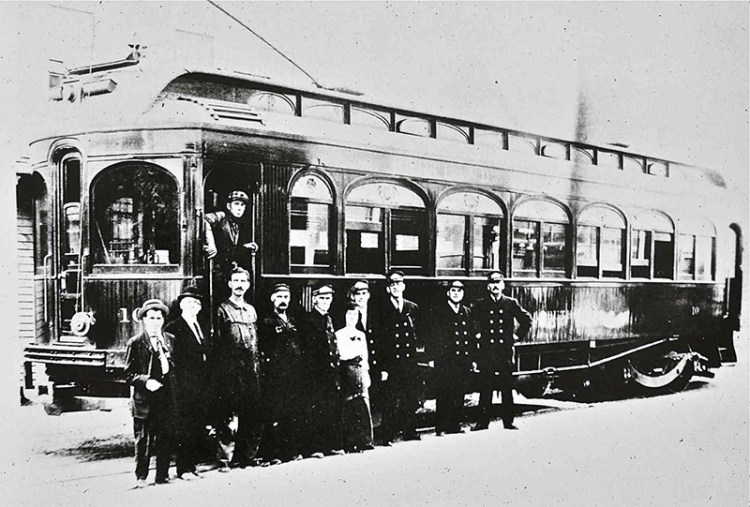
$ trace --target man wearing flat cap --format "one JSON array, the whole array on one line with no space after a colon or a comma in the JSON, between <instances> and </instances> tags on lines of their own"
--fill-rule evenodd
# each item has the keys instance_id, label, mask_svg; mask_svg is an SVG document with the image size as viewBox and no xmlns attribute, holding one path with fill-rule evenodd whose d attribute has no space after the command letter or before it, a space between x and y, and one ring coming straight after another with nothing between
<instances>
[{"instance_id":1,"label":"man wearing flat cap","mask_svg":"<svg viewBox=\"0 0 750 507\"><path fill-rule=\"evenodd\" d=\"M251 254L257 250L257 246L252 240L252 236L247 221L243 219L249 200L248 194L242 190L232 190L226 197L226 211L221 211L205 214L205 226L204 249L207 259L213 259L214 263L213 275L215 280L213 286L216 299L220 302L226 293L226 285L233 263L248 270L251 269Z\"/></svg>"},{"instance_id":2,"label":"man wearing flat cap","mask_svg":"<svg viewBox=\"0 0 750 507\"><path fill-rule=\"evenodd\" d=\"M303 443L301 433L305 412L305 399L303 395L302 360L298 327L296 318L289 313L291 294L289 286L283 283L278 283L272 289L270 297L272 311L261 320L259 327L259 346L261 357L261 391L266 419L259 454L263 459L273 464L294 459L300 454Z\"/></svg>"},{"instance_id":3,"label":"man wearing flat cap","mask_svg":"<svg viewBox=\"0 0 750 507\"><path fill-rule=\"evenodd\" d=\"M474 325L479 337L479 349L478 362L481 386L479 408L480 406L480 416L474 430L486 429L489 425L493 390L500 390L502 398L501 415L505 429L517 429L514 423L513 378L515 367L513 360L513 350L516 336L523 339L531 328L532 320L531 315L513 298L504 295L504 276L496 271L489 274L487 278L488 296L476 302L472 309Z\"/></svg>"},{"instance_id":4,"label":"man wearing flat cap","mask_svg":"<svg viewBox=\"0 0 750 507\"><path fill-rule=\"evenodd\" d=\"M169 309L158 299L148 299L135 313L135 318L142 324L142 331L128 341L127 346L125 372L127 380L132 387L131 409L134 422L136 474L136 488L145 486L149 468L151 445L155 446L156 462L156 484L169 483L168 473L171 449L171 435L173 431L173 415L175 404L174 396L172 351L174 336L162 330Z\"/></svg>"},{"instance_id":5,"label":"man wearing flat cap","mask_svg":"<svg viewBox=\"0 0 750 507\"><path fill-rule=\"evenodd\" d=\"M339 374L339 357L334 327L329 312L335 292L329 283L318 283L313 287L312 294L313 309L305 314L301 325L302 347L304 357L309 397L307 421L307 447L305 454L315 457L321 457L325 454L343 454L343 447L341 427L340 383Z\"/></svg>"},{"instance_id":6,"label":"man wearing flat cap","mask_svg":"<svg viewBox=\"0 0 750 507\"><path fill-rule=\"evenodd\" d=\"M198 475L196 467L199 461L202 448L203 436L207 422L209 375L207 364L209 352L209 345L206 340L208 334L206 328L199 320L198 315L202 310L203 296L195 285L188 285L176 299L181 310L181 315L166 325L165 331L174 335L174 345L173 356L175 377L177 382L177 431L176 468L178 478L185 479Z\"/></svg>"},{"instance_id":7,"label":"man wearing flat cap","mask_svg":"<svg viewBox=\"0 0 750 507\"><path fill-rule=\"evenodd\" d=\"M418 334L420 320L418 305L404 298L405 285L404 274L400 271L389 271L386 276L386 291L388 295L381 311L381 329L379 335L380 370L382 374L382 416L380 432L381 444L389 445L401 431L405 440L418 440L416 412L418 408L421 384L417 353L419 345Z\"/></svg>"},{"instance_id":8,"label":"man wearing flat cap","mask_svg":"<svg viewBox=\"0 0 750 507\"><path fill-rule=\"evenodd\" d=\"M463 303L465 288L463 282L456 280L448 284L446 292L447 299L432 310L431 326L431 335L435 348L433 356L435 360L435 374L437 395L436 400L436 433L439 435L447 433L460 433L464 404L464 397L468 386L473 363L476 359L478 342L472 329L471 310Z\"/></svg>"}]
</instances>

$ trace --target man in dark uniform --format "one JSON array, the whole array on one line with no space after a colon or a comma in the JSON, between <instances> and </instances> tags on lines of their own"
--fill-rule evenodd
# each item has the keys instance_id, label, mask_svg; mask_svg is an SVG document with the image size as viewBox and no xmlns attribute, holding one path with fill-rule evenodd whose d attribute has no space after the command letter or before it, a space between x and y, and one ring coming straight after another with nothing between
<instances>
[{"instance_id":1,"label":"man in dark uniform","mask_svg":"<svg viewBox=\"0 0 750 507\"><path fill-rule=\"evenodd\" d=\"M174 430L174 404L173 365L171 355L174 337L162 330L169 309L158 299L149 299L136 312L135 316L142 324L143 330L128 341L127 346L125 372L127 381L133 386L131 408L134 425L136 473L136 487L140 488L146 485L146 479L149 471L150 453L153 444L156 450L156 484L163 484L169 482L168 473L172 441L171 436Z\"/></svg>"},{"instance_id":2,"label":"man in dark uniform","mask_svg":"<svg viewBox=\"0 0 750 507\"><path fill-rule=\"evenodd\" d=\"M274 285L270 298L273 308L272 313L263 318L259 327L259 345L261 356L261 392L266 418L259 456L273 464L294 459L301 453L303 442L301 438L301 430L304 423L304 401L301 371L302 363L298 330L296 320L288 311L291 296L289 286L282 283Z\"/></svg>"},{"instance_id":3,"label":"man in dark uniform","mask_svg":"<svg viewBox=\"0 0 750 507\"><path fill-rule=\"evenodd\" d=\"M206 214L204 218L205 224L204 250L207 258L213 260L213 288L216 301L221 301L226 295L226 286L231 270L235 264L247 270L252 270L251 254L257 251L257 245L252 241L252 237L247 220L243 220L249 200L248 194L241 190L234 190L227 195L226 210Z\"/></svg>"},{"instance_id":4,"label":"man in dark uniform","mask_svg":"<svg viewBox=\"0 0 750 507\"><path fill-rule=\"evenodd\" d=\"M475 328L479 334L479 359L478 364L481 376L480 407L480 416L474 430L488 429L493 390L500 388L502 399L501 414L505 429L518 429L514 426L513 373L515 369L513 359L514 333L522 340L530 329L532 321L530 314L513 298L503 295L504 279L500 272L491 272L487 279L489 296L476 302L472 310ZM519 327L514 329L516 321Z\"/></svg>"},{"instance_id":5,"label":"man in dark uniform","mask_svg":"<svg viewBox=\"0 0 750 507\"><path fill-rule=\"evenodd\" d=\"M302 339L302 349L304 357L308 399L306 428L308 433L306 440L307 444L305 452L309 456L319 458L326 454L344 454L341 427L341 410L339 368L339 358L334 328L329 312L333 300L334 290L330 284L322 283L315 286L312 292L313 309L305 314L300 324Z\"/></svg>"},{"instance_id":6,"label":"man in dark uniform","mask_svg":"<svg viewBox=\"0 0 750 507\"><path fill-rule=\"evenodd\" d=\"M257 464L254 460L257 450L262 429L259 377L259 360L257 334L257 315L254 307L243 299L250 285L249 272L239 267L232 271L228 284L232 295L218 307L216 322L215 355L214 369L216 369L218 393L224 409L222 414L225 419L219 429L226 433L229 418L237 416L237 427L234 452L230 465L242 467Z\"/></svg>"},{"instance_id":7,"label":"man in dark uniform","mask_svg":"<svg viewBox=\"0 0 750 507\"><path fill-rule=\"evenodd\" d=\"M435 348L435 370L437 394L436 405L436 433L440 435L446 433L460 433L465 395L472 369L472 362L476 360L478 344L471 320L471 310L463 304L464 294L464 284L460 281L453 281L447 288L447 301L433 309L431 323L431 335Z\"/></svg>"},{"instance_id":8,"label":"man in dark uniform","mask_svg":"<svg viewBox=\"0 0 750 507\"><path fill-rule=\"evenodd\" d=\"M411 301L404 299L403 294L405 290L404 274L399 271L390 271L386 277L386 290L389 296L382 309L381 316L378 350L380 371L384 373L382 387L382 408L381 437L383 445L389 445L400 431L405 440L420 440L416 425L416 411L419 406L419 397L421 384L417 357L419 316L419 307Z\"/></svg>"},{"instance_id":9,"label":"man in dark uniform","mask_svg":"<svg viewBox=\"0 0 750 507\"><path fill-rule=\"evenodd\" d=\"M165 331L175 336L173 355L175 377L177 381L177 411L178 419L176 468L178 478L185 479L198 475L196 466L199 462L208 415L208 400L207 395L209 384L207 363L209 351L206 339L207 333L205 327L198 321L198 315L202 308L203 296L195 286L187 286L177 299L182 315L166 325Z\"/></svg>"}]
</instances>

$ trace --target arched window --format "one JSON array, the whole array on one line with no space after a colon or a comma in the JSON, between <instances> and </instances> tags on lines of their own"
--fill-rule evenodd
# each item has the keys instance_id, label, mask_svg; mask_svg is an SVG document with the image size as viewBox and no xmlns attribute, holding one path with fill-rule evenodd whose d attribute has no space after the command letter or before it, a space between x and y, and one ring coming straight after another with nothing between
<instances>
[{"instance_id":1,"label":"arched window","mask_svg":"<svg viewBox=\"0 0 750 507\"><path fill-rule=\"evenodd\" d=\"M176 181L168 172L155 166L144 164L126 164L107 170L96 179L92 188L92 219L91 232L92 258L96 269L108 265L171 265L175 268L180 259L179 212L178 190Z\"/></svg>"},{"instance_id":2,"label":"arched window","mask_svg":"<svg viewBox=\"0 0 750 507\"><path fill-rule=\"evenodd\" d=\"M514 211L513 224L512 257L512 276L527 277L566 277L568 234L569 218L561 206L553 202L539 199L531 199L521 203Z\"/></svg>"},{"instance_id":3,"label":"arched window","mask_svg":"<svg viewBox=\"0 0 750 507\"><path fill-rule=\"evenodd\" d=\"M482 194L475 192L455 192L440 200L437 213L436 262L438 274L457 274L468 275L489 270L500 270L502 265L500 257L500 238L504 237L502 230L503 210L497 202Z\"/></svg>"},{"instance_id":4,"label":"arched window","mask_svg":"<svg viewBox=\"0 0 750 507\"><path fill-rule=\"evenodd\" d=\"M716 231L714 225L704 219L683 219L679 221L678 266L678 275L679 279L698 280L713 280L715 271L714 264L714 256Z\"/></svg>"},{"instance_id":5,"label":"arched window","mask_svg":"<svg viewBox=\"0 0 750 507\"><path fill-rule=\"evenodd\" d=\"M294 115L296 108L295 104L296 100L294 96L267 91L255 91L246 103L254 109L262 111L290 115Z\"/></svg>"},{"instance_id":6,"label":"arched window","mask_svg":"<svg viewBox=\"0 0 750 507\"><path fill-rule=\"evenodd\" d=\"M576 257L577 276L598 278L605 277L624 277L624 266L625 222L622 216L611 208L600 206L593 206L585 209L578 218L577 235L577 253Z\"/></svg>"},{"instance_id":7,"label":"arched window","mask_svg":"<svg viewBox=\"0 0 750 507\"><path fill-rule=\"evenodd\" d=\"M425 273L427 265L427 217L424 202L420 196L408 188L393 183L380 182L361 185L353 189L348 195L345 208L346 224L346 273L382 273L390 267L413 273Z\"/></svg>"},{"instance_id":8,"label":"arched window","mask_svg":"<svg viewBox=\"0 0 750 507\"><path fill-rule=\"evenodd\" d=\"M329 187L320 176L313 174L306 174L297 180L291 190L289 254L291 268L292 272L311 272L320 271L329 272L332 264L331 245L332 238L331 229L331 220L334 201Z\"/></svg>"},{"instance_id":9,"label":"arched window","mask_svg":"<svg viewBox=\"0 0 750 507\"><path fill-rule=\"evenodd\" d=\"M674 227L670 219L660 212L648 210L634 213L632 225L631 244L631 278L673 278L674 249Z\"/></svg>"}]
</instances>

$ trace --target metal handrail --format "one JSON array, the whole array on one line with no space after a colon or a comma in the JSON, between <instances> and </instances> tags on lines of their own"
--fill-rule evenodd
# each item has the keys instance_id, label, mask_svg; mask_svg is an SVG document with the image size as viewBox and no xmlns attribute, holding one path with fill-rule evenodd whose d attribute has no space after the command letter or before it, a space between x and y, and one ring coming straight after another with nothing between
<instances>
[{"instance_id":1,"label":"metal handrail","mask_svg":"<svg viewBox=\"0 0 750 507\"><path fill-rule=\"evenodd\" d=\"M50 260L53 254L49 253L43 258L43 275L44 279L43 288L43 295L44 317L44 321L48 323L48 291L47 286L49 279L49 272L47 268L49 258Z\"/></svg>"}]
</instances>

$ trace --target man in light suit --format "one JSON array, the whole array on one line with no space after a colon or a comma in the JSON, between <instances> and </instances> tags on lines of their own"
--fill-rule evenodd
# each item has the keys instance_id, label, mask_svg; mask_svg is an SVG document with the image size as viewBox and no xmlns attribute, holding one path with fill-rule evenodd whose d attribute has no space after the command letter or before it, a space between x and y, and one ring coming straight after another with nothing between
<instances>
[{"instance_id":1,"label":"man in light suit","mask_svg":"<svg viewBox=\"0 0 750 507\"><path fill-rule=\"evenodd\" d=\"M156 445L156 484L169 483L168 470L170 462L171 439L175 401L174 396L173 374L174 367L171 356L174 336L161 330L169 310L159 299L149 299L135 312L135 318L142 323L143 330L128 341L127 347L125 372L128 382L133 386L131 406L134 423L135 451L137 488L145 486L149 468L150 445Z\"/></svg>"},{"instance_id":2,"label":"man in light suit","mask_svg":"<svg viewBox=\"0 0 750 507\"><path fill-rule=\"evenodd\" d=\"M198 315L202 308L203 296L195 286L188 286L177 298L181 311L181 316L172 321L165 327L165 331L175 336L173 355L177 385L177 450L176 465L178 478L183 479L198 475L196 467L200 457L201 446L207 420L208 391L209 383L207 363L209 352L206 328L198 321Z\"/></svg>"}]
</instances>

